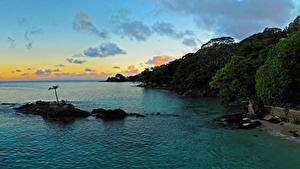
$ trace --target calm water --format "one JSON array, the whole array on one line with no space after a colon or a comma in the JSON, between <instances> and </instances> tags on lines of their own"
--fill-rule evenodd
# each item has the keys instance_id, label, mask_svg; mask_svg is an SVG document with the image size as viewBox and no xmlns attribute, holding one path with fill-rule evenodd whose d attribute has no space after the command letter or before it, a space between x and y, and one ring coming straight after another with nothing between
<instances>
[{"instance_id":1,"label":"calm water","mask_svg":"<svg viewBox=\"0 0 300 169\"><path fill-rule=\"evenodd\" d=\"M129 83L70 82L1 82L0 87L0 102L8 102L21 104L38 100L54 100L53 92L47 90L49 86L56 84L60 85L58 93L60 98L67 100L82 109L90 111L95 108L122 108L128 112L146 114L161 112L161 114L179 114L181 117L162 117L149 115L144 118L129 117L122 121L105 122L99 119L92 117L77 120L68 124L56 123L46 120L39 116L29 115L16 115L9 105L0 105L0 168L140 168L227 168L238 169L247 168L270 169L283 168L287 169L300 168L300 144L256 130L247 131L227 130L218 128L210 121L214 118L231 111L220 105L217 98L186 98L180 97L173 93L163 90L138 88ZM253 137L255 133L259 137Z\"/></svg>"}]
</instances>

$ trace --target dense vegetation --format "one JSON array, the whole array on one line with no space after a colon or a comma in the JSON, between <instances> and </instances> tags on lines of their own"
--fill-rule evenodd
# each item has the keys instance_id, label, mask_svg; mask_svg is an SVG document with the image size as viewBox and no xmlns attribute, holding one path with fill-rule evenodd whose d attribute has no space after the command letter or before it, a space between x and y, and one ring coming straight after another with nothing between
<instances>
[{"instance_id":1,"label":"dense vegetation","mask_svg":"<svg viewBox=\"0 0 300 169\"><path fill-rule=\"evenodd\" d=\"M203 45L202 48L195 53L190 53L181 58L164 65L148 69L130 79L138 80L151 87L166 87L182 93L190 92L202 96L213 96L218 94L225 105L237 99L246 99L252 102L257 112L261 112L262 105L265 104L276 106L284 106L297 107L300 103L300 62L300 17L298 17L284 30L273 28L266 28L263 32L255 34L237 43L230 37L215 38Z\"/></svg>"}]
</instances>

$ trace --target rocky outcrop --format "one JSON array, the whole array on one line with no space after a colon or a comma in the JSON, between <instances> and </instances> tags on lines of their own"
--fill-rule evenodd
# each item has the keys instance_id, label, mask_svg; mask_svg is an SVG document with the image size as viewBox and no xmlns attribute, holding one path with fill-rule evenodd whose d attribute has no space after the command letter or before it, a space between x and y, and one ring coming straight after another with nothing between
<instances>
[{"instance_id":1,"label":"rocky outcrop","mask_svg":"<svg viewBox=\"0 0 300 169\"><path fill-rule=\"evenodd\" d=\"M26 104L20 107L14 109L18 112L26 114L31 114L40 115L46 118L53 119L64 119L67 117L73 118L82 117L86 117L90 115L90 113L86 111L81 110L76 108L71 104L58 104L54 102L50 102L38 101L35 103Z\"/></svg>"},{"instance_id":2,"label":"rocky outcrop","mask_svg":"<svg viewBox=\"0 0 300 169\"><path fill-rule=\"evenodd\" d=\"M100 108L99 109L95 109L90 113L97 116L96 117L96 118L100 118L104 120L121 120L128 116L145 117L144 115L136 113L126 113L124 110L120 109L111 110L107 110Z\"/></svg>"}]
</instances>

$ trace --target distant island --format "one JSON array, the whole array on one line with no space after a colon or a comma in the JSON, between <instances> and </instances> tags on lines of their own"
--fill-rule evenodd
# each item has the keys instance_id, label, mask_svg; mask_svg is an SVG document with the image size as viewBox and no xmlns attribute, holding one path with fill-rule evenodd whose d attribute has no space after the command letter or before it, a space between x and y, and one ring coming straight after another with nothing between
<instances>
[{"instance_id":1,"label":"distant island","mask_svg":"<svg viewBox=\"0 0 300 169\"><path fill-rule=\"evenodd\" d=\"M125 82L132 81L136 81L136 79L134 79L134 76L125 77L124 75L120 74L116 74L115 77L110 77L105 81L108 82Z\"/></svg>"}]
</instances>

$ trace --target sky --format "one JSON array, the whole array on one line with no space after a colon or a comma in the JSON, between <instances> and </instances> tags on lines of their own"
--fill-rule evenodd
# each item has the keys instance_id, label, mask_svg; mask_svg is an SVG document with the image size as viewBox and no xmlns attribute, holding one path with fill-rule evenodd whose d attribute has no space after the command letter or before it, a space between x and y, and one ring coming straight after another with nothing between
<instances>
[{"instance_id":1,"label":"sky","mask_svg":"<svg viewBox=\"0 0 300 169\"><path fill-rule=\"evenodd\" d=\"M300 2L295 0L184 0L61 0L0 0L0 81L45 80L103 80L120 72L127 76L137 74L146 68L165 64L188 53L197 51L204 43L213 38L225 36L230 36L239 41L252 34L263 31L267 27L274 27L285 28L299 13Z\"/></svg>"}]
</instances>

